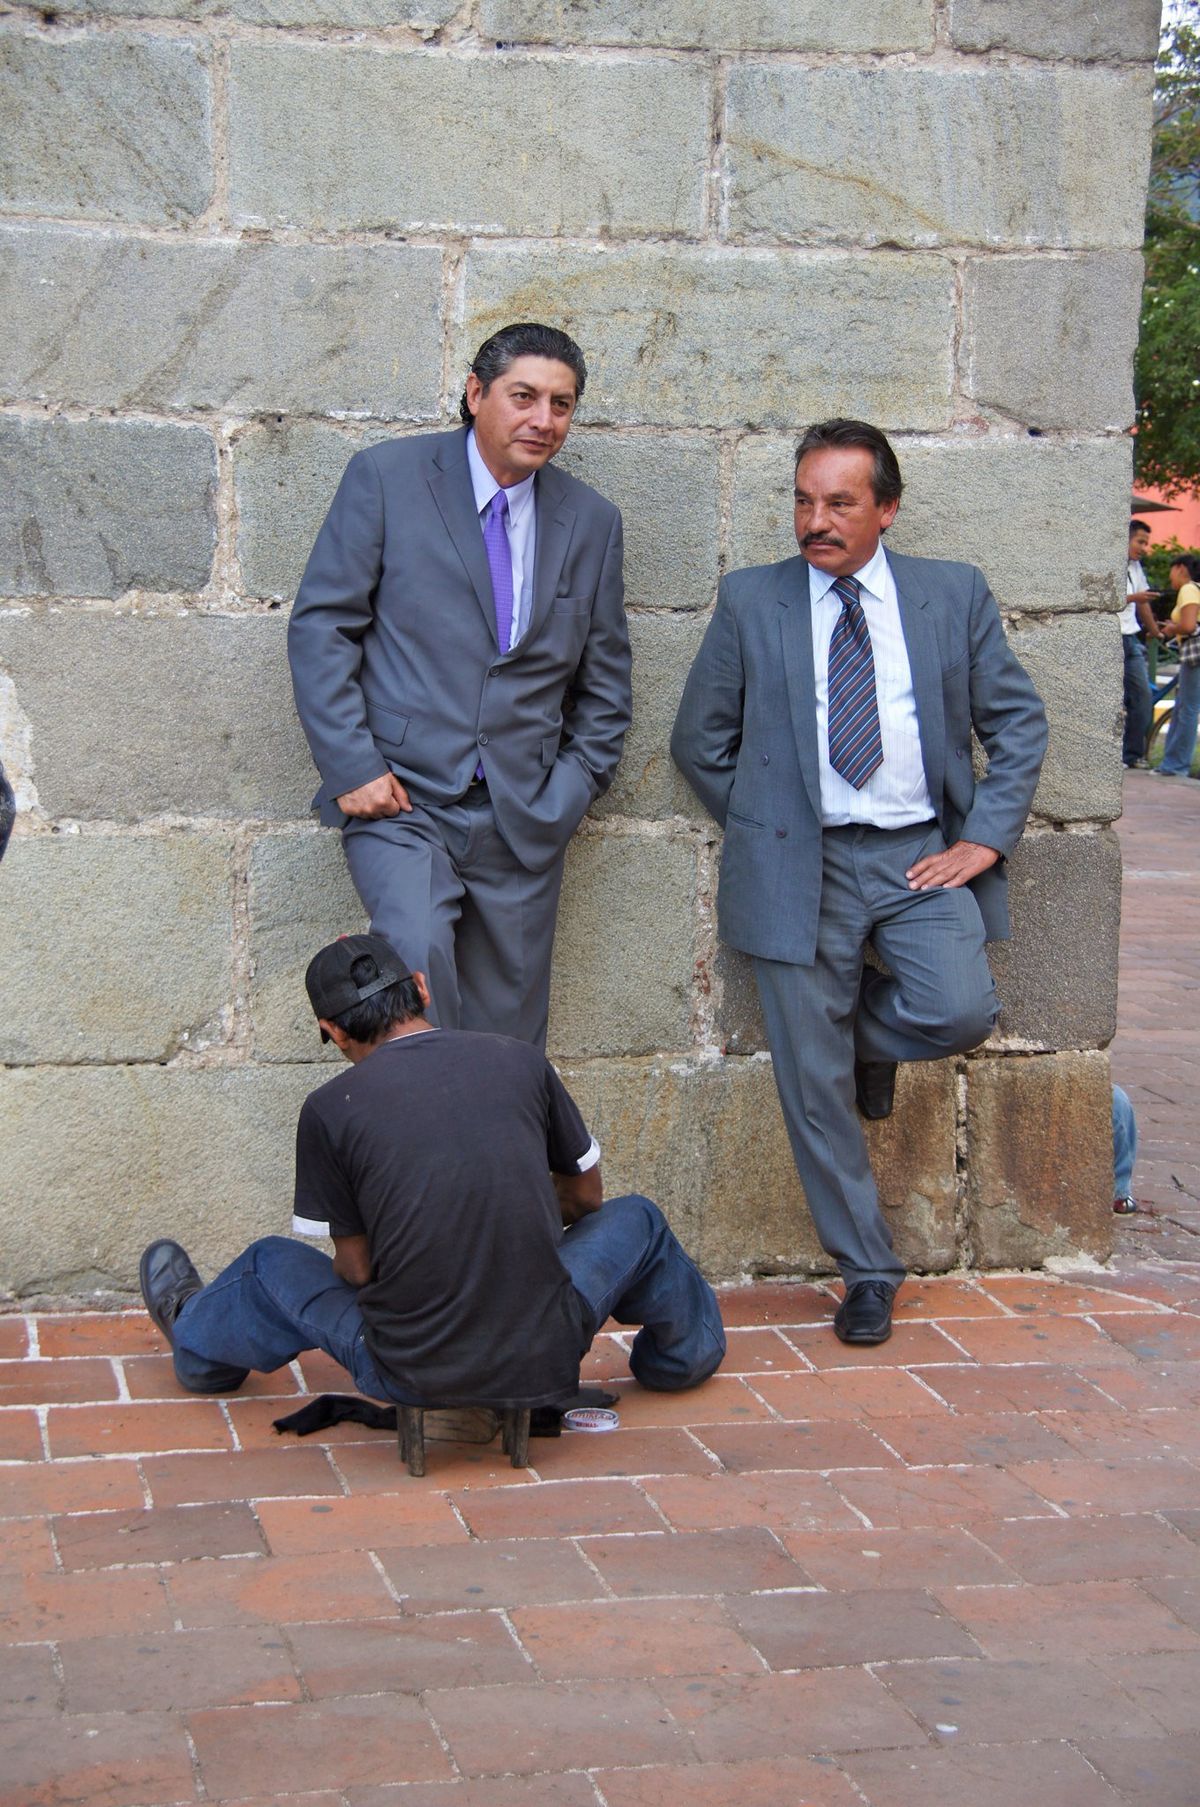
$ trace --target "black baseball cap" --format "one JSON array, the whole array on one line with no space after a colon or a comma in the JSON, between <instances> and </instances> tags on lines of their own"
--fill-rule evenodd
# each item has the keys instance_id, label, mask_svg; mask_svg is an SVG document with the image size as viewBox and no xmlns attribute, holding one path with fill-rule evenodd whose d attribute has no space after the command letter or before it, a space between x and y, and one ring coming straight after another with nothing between
<instances>
[{"instance_id":1,"label":"black baseball cap","mask_svg":"<svg viewBox=\"0 0 1200 1807\"><path fill-rule=\"evenodd\" d=\"M309 964L305 977L307 993L315 1015L320 1019L334 1019L385 988L411 977L410 971L388 942L379 935L344 935L320 950ZM357 981L352 970L357 962L367 960L371 966L361 968ZM321 1029L322 1041L330 1040L327 1032Z\"/></svg>"}]
</instances>

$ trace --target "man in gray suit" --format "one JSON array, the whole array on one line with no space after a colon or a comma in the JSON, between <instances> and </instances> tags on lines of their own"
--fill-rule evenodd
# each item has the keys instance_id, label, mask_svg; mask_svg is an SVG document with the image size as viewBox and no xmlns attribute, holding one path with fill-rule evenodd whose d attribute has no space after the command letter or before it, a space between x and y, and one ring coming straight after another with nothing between
<instances>
[{"instance_id":1,"label":"man in gray suit","mask_svg":"<svg viewBox=\"0 0 1200 1807\"><path fill-rule=\"evenodd\" d=\"M376 931L429 980L434 1020L446 1027L503 1033L544 1046L553 937L566 844L587 809L612 781L631 716L630 655L623 606L621 518L613 504L549 464L564 442L587 377L583 355L568 335L540 324L506 326L478 350L461 399L463 429L387 441L352 458L309 560L290 619L289 650L297 708L323 783L315 801L323 824L341 826L350 872Z\"/></svg>"},{"instance_id":2,"label":"man in gray suit","mask_svg":"<svg viewBox=\"0 0 1200 1807\"><path fill-rule=\"evenodd\" d=\"M1045 711L1005 639L997 607L981 573L969 565L886 554L880 541L899 507L902 483L893 449L877 427L835 419L809 429L797 449L794 524L801 557L728 575L683 695L672 741L675 761L725 833L718 900L719 935L752 957L780 1096L795 1160L822 1245L839 1265L847 1291L833 1323L842 1341L875 1344L890 1335L893 1296L904 1276L879 1204L856 1108L872 1118L891 1112L897 1061L955 1055L985 1040L999 1011L983 943L1008 936L1004 860L1023 831L1046 743ZM988 757L988 775L977 784L972 771L972 728ZM863 964L868 941L891 970L888 977Z\"/></svg>"}]
</instances>

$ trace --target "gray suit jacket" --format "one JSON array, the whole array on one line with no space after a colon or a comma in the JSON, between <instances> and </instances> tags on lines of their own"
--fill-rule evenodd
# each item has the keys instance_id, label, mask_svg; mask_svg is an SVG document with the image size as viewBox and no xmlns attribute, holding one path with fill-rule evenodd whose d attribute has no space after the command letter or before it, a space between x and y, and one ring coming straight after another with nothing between
<instances>
[{"instance_id":1,"label":"gray suit jacket","mask_svg":"<svg viewBox=\"0 0 1200 1807\"><path fill-rule=\"evenodd\" d=\"M591 802L612 782L631 715L630 654L623 606L621 518L614 506L584 484L548 464L536 477L536 545L531 618L513 650L499 650L490 575L466 457L466 434L462 429L383 442L352 457L315 545L292 610L288 645L297 707L322 783L315 802L326 825L345 825L335 798L392 770L418 803L446 804L462 794L482 761L499 830L519 862L531 870L545 869L560 852Z\"/></svg>"},{"instance_id":2,"label":"gray suit jacket","mask_svg":"<svg viewBox=\"0 0 1200 1807\"><path fill-rule=\"evenodd\" d=\"M821 885L821 811L808 565L800 558L732 573L721 583L717 607L686 684L672 739L674 759L703 803L725 830L718 899L718 929L723 940L754 956L806 965L814 961ZM969 565L889 554L912 675L925 773L936 816L948 844L963 837L1009 854L1023 831L1047 739L1044 710L1032 684L1006 643L996 604L981 572ZM1009 934L1003 860L972 883L989 940ZM977 786L970 757L973 727L989 759L988 773Z\"/></svg>"}]
</instances>

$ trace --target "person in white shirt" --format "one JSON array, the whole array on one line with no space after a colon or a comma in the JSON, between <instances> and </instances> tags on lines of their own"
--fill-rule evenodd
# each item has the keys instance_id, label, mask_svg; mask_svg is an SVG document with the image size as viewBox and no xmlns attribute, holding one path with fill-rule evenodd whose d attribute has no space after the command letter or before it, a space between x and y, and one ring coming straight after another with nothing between
<instances>
[{"instance_id":1,"label":"person in white shirt","mask_svg":"<svg viewBox=\"0 0 1200 1807\"><path fill-rule=\"evenodd\" d=\"M1143 520L1132 519L1129 528L1126 603L1119 616L1123 650L1123 700L1125 715L1122 750L1123 762L1127 768L1145 767L1147 737L1153 717L1153 701L1144 647L1138 630L1144 630L1152 640L1159 637L1157 624L1151 606L1156 594L1151 588L1141 560L1149 545L1150 529Z\"/></svg>"}]
</instances>

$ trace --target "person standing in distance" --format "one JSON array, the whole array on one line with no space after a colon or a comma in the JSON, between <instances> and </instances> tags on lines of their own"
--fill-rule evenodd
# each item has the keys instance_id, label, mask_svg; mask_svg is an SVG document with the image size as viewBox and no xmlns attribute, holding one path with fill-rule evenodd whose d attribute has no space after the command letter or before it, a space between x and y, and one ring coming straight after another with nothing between
<instances>
[{"instance_id":1,"label":"person standing in distance","mask_svg":"<svg viewBox=\"0 0 1200 1807\"><path fill-rule=\"evenodd\" d=\"M503 1033L544 1046L551 956L565 847L587 808L612 782L631 715L630 654L623 605L621 517L612 503L550 463L564 443L587 378L583 354L566 334L539 323L508 325L479 347L461 400L462 429L387 441L352 457L313 549L291 615L288 647L297 709L322 781L315 801L322 823L340 827L351 874L375 931L429 978L433 1020L445 1027Z\"/></svg>"},{"instance_id":2,"label":"person standing in distance","mask_svg":"<svg viewBox=\"0 0 1200 1807\"><path fill-rule=\"evenodd\" d=\"M1150 529L1144 521L1134 518L1129 525L1126 602L1119 616L1123 651L1123 689L1124 723L1122 746L1123 762L1127 768L1145 767L1147 739L1153 718L1154 706L1145 652L1139 630L1143 630L1152 639L1158 639L1160 631L1151 606L1157 594L1152 590L1141 561L1150 543Z\"/></svg>"},{"instance_id":3,"label":"person standing in distance","mask_svg":"<svg viewBox=\"0 0 1200 1807\"><path fill-rule=\"evenodd\" d=\"M987 1037L999 1008L984 950L985 939L1007 936L1004 860L1023 831L1046 744L1045 712L1031 682L1007 645L997 607L981 572L970 565L891 555L881 543L899 508L903 480L885 434L869 423L835 418L806 431L795 466L795 529L801 556L728 575L684 690L671 745L677 765L725 832L718 899L719 935L753 960L781 1102L798 1171L820 1240L841 1271L847 1289L833 1326L844 1342L875 1344L890 1335L893 1297L904 1275L879 1203L856 1106L868 1118L891 1113L897 1061L937 1058L968 1050ZM976 784L971 757L972 728L989 759L987 776ZM891 971L887 977L863 963L870 942Z\"/></svg>"}]
</instances>

